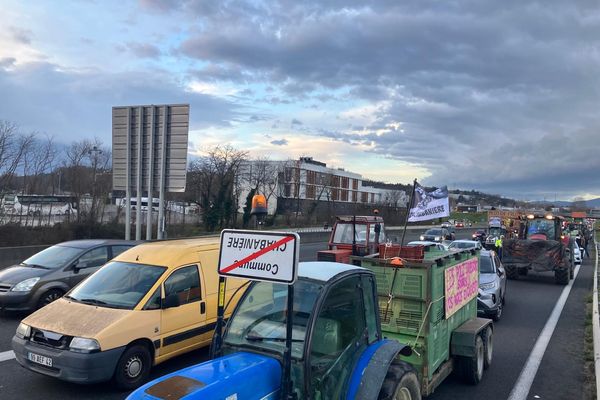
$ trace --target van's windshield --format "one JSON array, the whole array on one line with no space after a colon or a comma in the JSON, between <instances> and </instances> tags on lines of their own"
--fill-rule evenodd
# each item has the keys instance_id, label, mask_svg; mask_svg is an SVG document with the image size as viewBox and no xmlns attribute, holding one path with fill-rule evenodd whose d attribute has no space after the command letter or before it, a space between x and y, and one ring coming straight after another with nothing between
<instances>
[{"instance_id":1,"label":"van's windshield","mask_svg":"<svg viewBox=\"0 0 600 400\"><path fill-rule=\"evenodd\" d=\"M103 307L129 309L133 309L156 282L167 268L163 267L114 261L107 264L70 292L66 298L79 302Z\"/></svg>"}]
</instances>

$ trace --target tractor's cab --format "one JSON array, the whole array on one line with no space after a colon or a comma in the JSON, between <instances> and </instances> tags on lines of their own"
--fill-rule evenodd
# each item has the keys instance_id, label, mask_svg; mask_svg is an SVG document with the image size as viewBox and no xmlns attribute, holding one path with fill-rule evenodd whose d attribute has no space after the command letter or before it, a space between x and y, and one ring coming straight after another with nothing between
<instances>
[{"instance_id":1,"label":"tractor's cab","mask_svg":"<svg viewBox=\"0 0 600 400\"><path fill-rule=\"evenodd\" d=\"M524 239L535 240L546 240L561 241L561 222L560 218L550 215L543 215L529 214L527 217Z\"/></svg>"},{"instance_id":2,"label":"tractor's cab","mask_svg":"<svg viewBox=\"0 0 600 400\"><path fill-rule=\"evenodd\" d=\"M348 262L350 255L363 256L373 254L378 252L378 244L386 242L386 237L383 218L379 216L339 216L336 220L335 224L332 230L328 244L328 250L318 252L318 260L325 261Z\"/></svg>"},{"instance_id":3,"label":"tractor's cab","mask_svg":"<svg viewBox=\"0 0 600 400\"><path fill-rule=\"evenodd\" d=\"M300 263L298 279L294 284L291 373L294 395L299 399L344 399L348 391L355 365L366 348L379 340L379 318L376 312L376 295L374 275L366 269L337 263ZM287 285L270 282L253 282L240 301L224 333L222 347L218 356L246 352L260 354L277 360L283 364L286 334L286 305Z\"/></svg>"}]
</instances>

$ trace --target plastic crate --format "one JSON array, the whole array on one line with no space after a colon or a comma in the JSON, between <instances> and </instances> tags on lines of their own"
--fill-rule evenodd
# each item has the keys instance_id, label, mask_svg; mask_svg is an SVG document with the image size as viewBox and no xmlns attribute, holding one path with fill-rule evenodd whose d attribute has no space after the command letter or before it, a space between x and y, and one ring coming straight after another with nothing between
<instances>
[{"instance_id":1,"label":"plastic crate","mask_svg":"<svg viewBox=\"0 0 600 400\"><path fill-rule=\"evenodd\" d=\"M401 246L397 244L385 245L387 244L379 244L379 256L385 259L395 257L399 257L410 260L423 260L425 251L425 246L420 245L414 246Z\"/></svg>"}]
</instances>

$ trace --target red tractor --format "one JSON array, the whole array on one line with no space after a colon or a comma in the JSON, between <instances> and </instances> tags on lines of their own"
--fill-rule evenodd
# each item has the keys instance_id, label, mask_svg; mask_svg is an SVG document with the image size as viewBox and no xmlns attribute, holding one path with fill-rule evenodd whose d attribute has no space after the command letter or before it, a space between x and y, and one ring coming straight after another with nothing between
<instances>
[{"instance_id":1,"label":"red tractor","mask_svg":"<svg viewBox=\"0 0 600 400\"><path fill-rule=\"evenodd\" d=\"M328 244L328 250L319 251L317 254L317 261L333 261L345 263L349 263L349 258L351 255L360 256L365 256L379 252L378 247L380 243L385 243L386 239L383 217L378 216L339 216L336 220L335 224L332 230Z\"/></svg>"},{"instance_id":2,"label":"red tractor","mask_svg":"<svg viewBox=\"0 0 600 400\"><path fill-rule=\"evenodd\" d=\"M502 261L509 279L517 279L519 275L525 275L531 270L538 272L550 271L554 272L556 284L567 285L569 280L573 279L574 271L573 249L574 239L562 236L562 218L551 215L539 215L531 214L527 216L523 232L517 239L504 240L502 246Z\"/></svg>"}]
</instances>

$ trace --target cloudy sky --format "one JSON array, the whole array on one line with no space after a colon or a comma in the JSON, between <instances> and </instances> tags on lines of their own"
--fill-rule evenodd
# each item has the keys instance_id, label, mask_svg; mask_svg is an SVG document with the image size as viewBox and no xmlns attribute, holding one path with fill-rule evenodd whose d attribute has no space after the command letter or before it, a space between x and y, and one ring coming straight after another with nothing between
<instances>
[{"instance_id":1,"label":"cloudy sky","mask_svg":"<svg viewBox=\"0 0 600 400\"><path fill-rule=\"evenodd\" d=\"M0 29L0 118L17 123L24 129L45 132L66 144L75 138L98 137L110 144L112 105L183 103L191 104L190 153L199 154L215 144L228 144L254 155L282 159L308 156L376 180L407 183L416 178L427 184L488 191L521 199L600 197L600 8L596 1L574 0L437 1L419 0L322 0L240 1L236 0L34 1L1 0Z\"/></svg>"}]
</instances>

